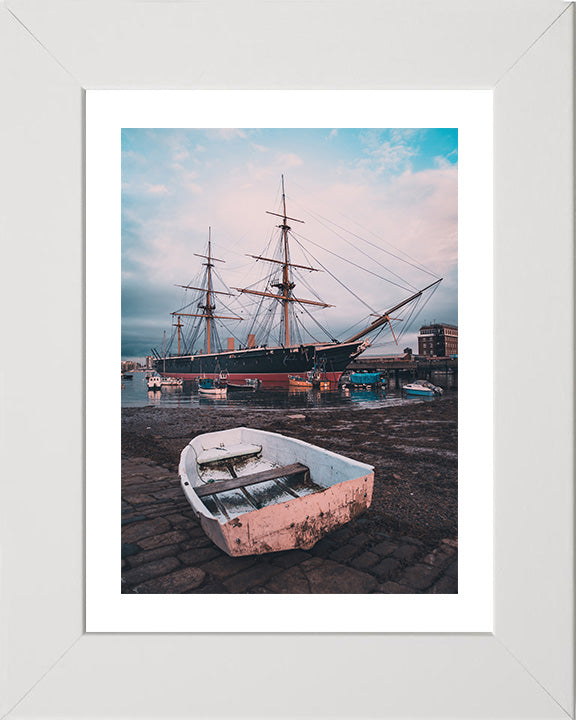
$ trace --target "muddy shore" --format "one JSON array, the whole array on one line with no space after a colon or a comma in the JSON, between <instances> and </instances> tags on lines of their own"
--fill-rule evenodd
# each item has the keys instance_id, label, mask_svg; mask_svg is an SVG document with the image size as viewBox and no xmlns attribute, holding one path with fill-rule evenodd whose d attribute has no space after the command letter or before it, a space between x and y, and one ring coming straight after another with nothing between
<instances>
[{"instance_id":1,"label":"muddy shore","mask_svg":"<svg viewBox=\"0 0 576 720\"><path fill-rule=\"evenodd\" d=\"M279 433L306 441L375 466L374 501L364 516L362 531L368 535L384 532L393 537L408 536L431 548L445 538L457 540L458 465L457 460L457 398L451 397L432 401L385 408L368 409L364 407L339 409L308 408L304 410L195 407L191 408L154 407L122 408L122 453L125 458L146 458L176 472L181 451L191 438L201 433L243 425Z\"/></svg>"}]
</instances>

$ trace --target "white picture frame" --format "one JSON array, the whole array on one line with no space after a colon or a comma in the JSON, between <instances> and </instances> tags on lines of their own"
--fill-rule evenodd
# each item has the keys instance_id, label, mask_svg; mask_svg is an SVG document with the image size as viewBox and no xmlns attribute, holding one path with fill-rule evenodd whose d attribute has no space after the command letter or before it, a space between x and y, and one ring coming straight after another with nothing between
<instances>
[{"instance_id":1,"label":"white picture frame","mask_svg":"<svg viewBox=\"0 0 576 720\"><path fill-rule=\"evenodd\" d=\"M317 3L183 3L9 0L0 7L3 113L2 229L5 266L2 295L10 338L2 357L3 522L2 527L2 714L11 717L224 717L574 717L573 408L573 87L574 6L557 0L473 2L392 3L367 0L352 5L335 0ZM493 634L215 635L85 634L83 565L84 449L83 91L95 87L276 87L493 88L495 123L495 420L495 630ZM300 40L292 63L278 41L277 29ZM286 676L298 680L286 693Z\"/></svg>"}]
</instances>

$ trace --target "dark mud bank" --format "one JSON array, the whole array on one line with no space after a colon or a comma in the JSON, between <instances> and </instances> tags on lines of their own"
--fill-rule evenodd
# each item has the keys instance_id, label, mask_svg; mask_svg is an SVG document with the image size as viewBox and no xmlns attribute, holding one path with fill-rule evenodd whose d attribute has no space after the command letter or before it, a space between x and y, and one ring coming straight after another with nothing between
<instances>
[{"instance_id":1,"label":"dark mud bank","mask_svg":"<svg viewBox=\"0 0 576 720\"><path fill-rule=\"evenodd\" d=\"M176 471L181 451L191 438L201 433L225 429L242 425L279 433L306 441L375 466L375 485L372 505L363 517L366 530L378 530L395 535L406 535L432 545L445 538L457 539L458 464L457 459L457 398L452 398L387 408L324 409L308 408L301 411L235 408L162 408L158 407L126 408L122 409L122 454L127 457L145 457Z\"/></svg>"}]
</instances>

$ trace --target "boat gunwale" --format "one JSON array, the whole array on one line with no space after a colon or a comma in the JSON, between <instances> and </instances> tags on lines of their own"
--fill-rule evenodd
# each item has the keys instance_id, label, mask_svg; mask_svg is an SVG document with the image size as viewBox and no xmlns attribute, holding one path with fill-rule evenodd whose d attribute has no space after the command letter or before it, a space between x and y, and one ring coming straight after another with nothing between
<instances>
[{"instance_id":1,"label":"boat gunwale","mask_svg":"<svg viewBox=\"0 0 576 720\"><path fill-rule=\"evenodd\" d=\"M225 433L241 432L245 430L273 438L281 438L288 441L294 445L313 449L320 452L324 455L358 469L359 474L353 478L348 478L329 486L322 486L325 490L339 485L350 480L369 475L374 473L374 466L368 464L329 450L305 441L264 430L242 426L209 433L203 433L192 438L182 451L179 466L179 475L182 488L191 506L196 514L217 522L221 525L225 525L228 521L222 522L210 512L200 497L196 494L195 489L200 483L193 483L186 470L186 463L190 452L194 453L194 465L197 465L197 451L192 445L193 441L213 435L221 435ZM265 506L259 510L252 510L237 516L233 520L240 518L251 512L259 512L269 506ZM200 481L200 477L197 472L195 477Z\"/></svg>"}]
</instances>

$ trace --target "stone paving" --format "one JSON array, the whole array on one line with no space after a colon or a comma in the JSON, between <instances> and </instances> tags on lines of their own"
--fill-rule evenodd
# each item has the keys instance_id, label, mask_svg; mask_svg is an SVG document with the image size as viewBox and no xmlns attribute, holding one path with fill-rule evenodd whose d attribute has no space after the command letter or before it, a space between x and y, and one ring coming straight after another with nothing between
<instances>
[{"instance_id":1,"label":"stone paving","mask_svg":"<svg viewBox=\"0 0 576 720\"><path fill-rule=\"evenodd\" d=\"M122 458L122 593L376 593L411 594L418 593L457 594L458 560L457 540L445 539L432 549L418 540L407 537L398 537L379 531L367 533L368 524L362 517L323 538L310 551L294 550L258 556L231 558L213 544L202 530L181 490L178 475L146 458Z\"/></svg>"}]
</instances>

